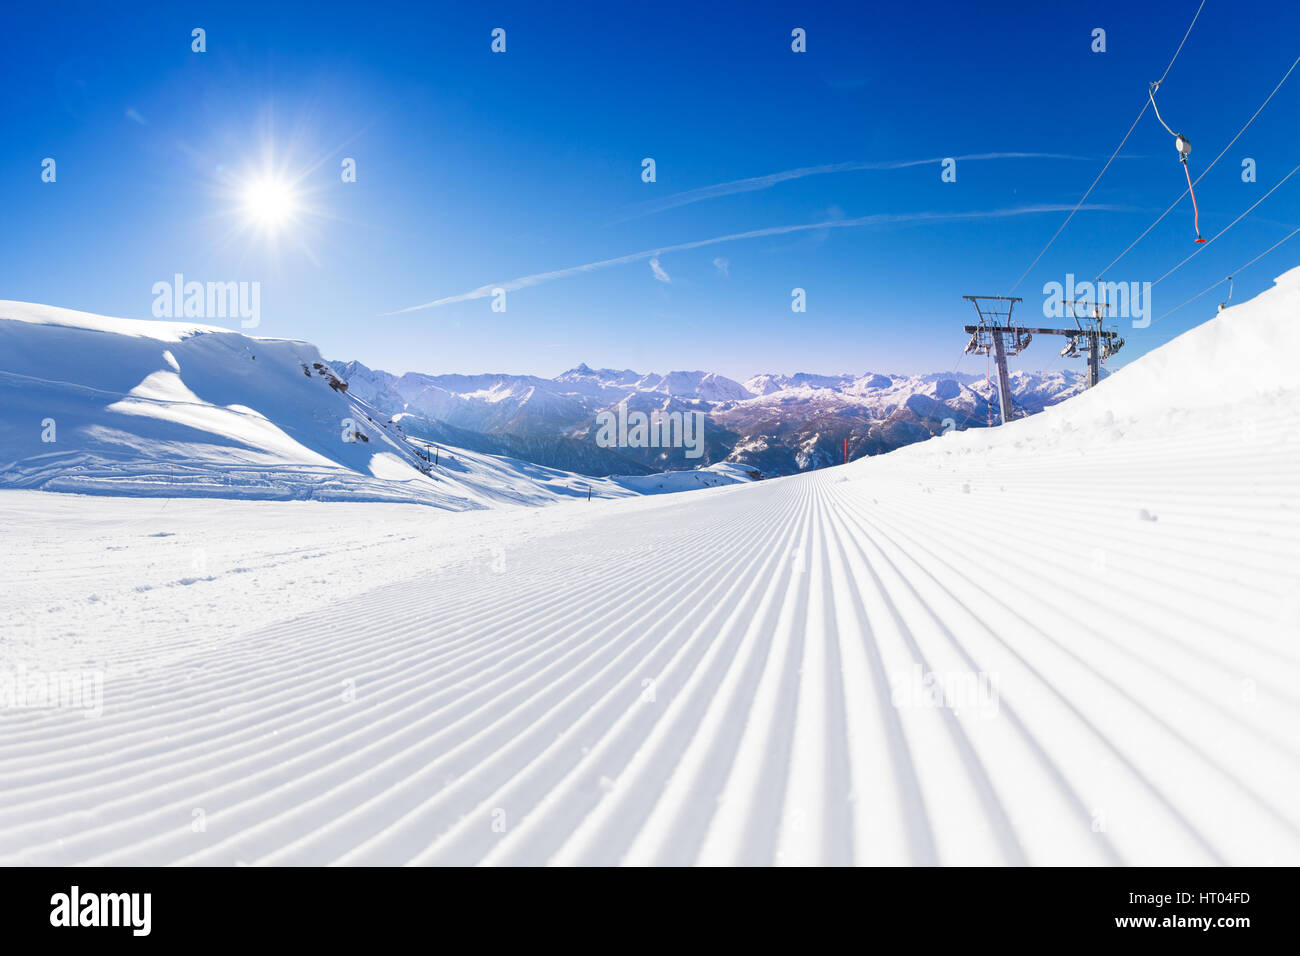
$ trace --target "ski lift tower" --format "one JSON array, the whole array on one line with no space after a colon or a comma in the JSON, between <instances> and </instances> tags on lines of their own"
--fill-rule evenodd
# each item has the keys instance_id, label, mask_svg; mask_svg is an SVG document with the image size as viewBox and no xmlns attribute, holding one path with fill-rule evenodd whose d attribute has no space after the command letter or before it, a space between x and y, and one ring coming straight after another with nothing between
<instances>
[{"instance_id":1,"label":"ski lift tower","mask_svg":"<svg viewBox=\"0 0 1300 956\"><path fill-rule=\"evenodd\" d=\"M1012 319L1013 306L1023 299L1000 296L967 296L962 297L973 303L979 317L979 324L963 326L971 336L964 353L982 355L993 354L997 368L1002 424L1009 422L1014 416L1006 357L1022 352L1029 344L1034 334L1067 336L1067 344L1060 353L1062 357L1077 357L1085 353L1088 361L1088 388L1099 383L1101 362L1117 353L1125 343L1114 326L1104 328L1107 304L1081 300L1069 302L1076 324L1076 329L1052 328L1025 328ZM1078 310L1080 306L1091 310L1091 316L1081 319Z\"/></svg>"},{"instance_id":2,"label":"ski lift tower","mask_svg":"<svg viewBox=\"0 0 1300 956\"><path fill-rule=\"evenodd\" d=\"M1061 330L1056 333L1068 335L1069 340L1060 353L1062 357L1073 358L1080 354L1079 347L1082 342L1088 365L1088 388L1093 387L1099 383L1101 362L1119 351L1125 343L1114 326L1109 329L1104 328L1104 321L1109 308L1109 304L1085 300L1074 300L1067 303L1076 322L1077 331ZM1085 318L1080 318L1079 307L1083 307L1088 314Z\"/></svg>"},{"instance_id":3,"label":"ski lift tower","mask_svg":"<svg viewBox=\"0 0 1300 956\"><path fill-rule=\"evenodd\" d=\"M1029 331L1018 326L1011 317L1015 304L1024 301L1020 298L1000 296L979 296L965 295L964 299L973 303L979 318L979 325L964 326L971 338L965 350L967 354L987 355L992 352L997 369L1001 420L1004 425L1014 416L1007 360L1008 355L1016 355L1027 347L1032 337Z\"/></svg>"}]
</instances>

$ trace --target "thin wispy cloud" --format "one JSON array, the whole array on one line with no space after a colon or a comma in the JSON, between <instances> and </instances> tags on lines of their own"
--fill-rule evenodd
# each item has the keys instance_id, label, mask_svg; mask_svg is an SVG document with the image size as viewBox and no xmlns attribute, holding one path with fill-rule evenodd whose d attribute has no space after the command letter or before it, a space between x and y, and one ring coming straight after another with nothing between
<instances>
[{"instance_id":1,"label":"thin wispy cloud","mask_svg":"<svg viewBox=\"0 0 1300 956\"><path fill-rule=\"evenodd\" d=\"M649 263L653 275L656 280L666 284L671 284L671 278L662 267L658 258L650 258Z\"/></svg>"},{"instance_id":2,"label":"thin wispy cloud","mask_svg":"<svg viewBox=\"0 0 1300 956\"><path fill-rule=\"evenodd\" d=\"M729 278L729 273L730 261L724 257L715 257L712 261L712 263L719 272L725 277Z\"/></svg>"},{"instance_id":3,"label":"thin wispy cloud","mask_svg":"<svg viewBox=\"0 0 1300 956\"><path fill-rule=\"evenodd\" d=\"M531 275L481 286L475 289L384 314L395 315L489 297L498 289L510 292L556 280L650 259L657 259L666 254L685 251L729 242L817 230L884 226L917 222L934 222L978 220L1070 211L1074 206L1062 204L1047 204L958 213L929 212L898 214L877 214L847 219L834 219L812 223L771 227L661 247L566 268ZM1126 207L1108 204L1091 204L1080 207L1080 211L1115 211Z\"/></svg>"},{"instance_id":4,"label":"thin wispy cloud","mask_svg":"<svg viewBox=\"0 0 1300 956\"><path fill-rule=\"evenodd\" d=\"M740 193L764 190L783 182L819 175L868 170L892 170L941 163L946 157L898 161L846 162L805 167L721 183L677 193L640 204L628 215L613 221L609 224L629 221L673 208ZM1082 160L1088 158L1069 154L1028 152L997 152L950 157L959 162L1010 159L1051 159Z\"/></svg>"}]
</instances>

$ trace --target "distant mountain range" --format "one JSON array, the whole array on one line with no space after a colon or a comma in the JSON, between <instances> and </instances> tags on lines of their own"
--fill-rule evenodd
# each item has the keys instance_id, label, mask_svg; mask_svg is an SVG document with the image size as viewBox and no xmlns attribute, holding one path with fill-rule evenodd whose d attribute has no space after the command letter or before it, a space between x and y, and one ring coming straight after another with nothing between
<instances>
[{"instance_id":1,"label":"distant mountain range","mask_svg":"<svg viewBox=\"0 0 1300 956\"><path fill-rule=\"evenodd\" d=\"M870 373L860 375L762 374L740 383L717 374L699 371L643 374L632 370L593 369L583 363L554 378L492 373L476 375L390 374L353 361L331 363L357 396L399 421L407 435L483 453L504 455L587 475L644 474L724 463L740 465L770 477L804 471L842 462L846 440L850 459L879 454L942 432L946 428L982 427L999 418L996 393L983 376L956 372L909 375ZM597 415L626 403L630 412L700 412L705 416L703 457L687 458L682 448L608 448L597 445ZM1086 378L1080 371L1015 372L1011 376L1017 414L1033 414L1084 389Z\"/></svg>"}]
</instances>

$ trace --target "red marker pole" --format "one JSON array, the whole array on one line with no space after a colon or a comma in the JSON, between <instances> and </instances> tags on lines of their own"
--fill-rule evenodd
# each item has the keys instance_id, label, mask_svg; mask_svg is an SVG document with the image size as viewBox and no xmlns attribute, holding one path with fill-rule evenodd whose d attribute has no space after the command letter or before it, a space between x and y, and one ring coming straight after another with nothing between
<instances>
[{"instance_id":1,"label":"red marker pole","mask_svg":"<svg viewBox=\"0 0 1300 956\"><path fill-rule=\"evenodd\" d=\"M847 436L844 440L844 463L847 463Z\"/></svg>"}]
</instances>

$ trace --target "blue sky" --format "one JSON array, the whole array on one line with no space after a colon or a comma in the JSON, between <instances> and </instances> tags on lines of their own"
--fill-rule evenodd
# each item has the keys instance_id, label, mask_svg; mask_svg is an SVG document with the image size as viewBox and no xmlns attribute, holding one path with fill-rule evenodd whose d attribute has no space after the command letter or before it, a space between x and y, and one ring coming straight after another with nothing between
<instances>
[{"instance_id":1,"label":"blue sky","mask_svg":"<svg viewBox=\"0 0 1300 956\"><path fill-rule=\"evenodd\" d=\"M0 296L130 317L149 317L158 280L260 281L263 335L311 340L329 357L400 371L557 373L578 363L643 370L710 369L739 379L758 372L983 371L983 359L960 358L971 310L960 295L1007 293L1065 217L1078 200L1123 136L1184 34L1198 1L1175 2L952 4L570 4L65 4L6 8L0 74L6 147L0 154ZM1157 99L1166 120L1191 138L1193 177L1229 142L1300 53L1300 5L1274 0L1241 5L1209 0ZM1172 141L1149 110L1087 203L1018 289L1026 319L1040 320L1044 282L1092 278L1178 196L1185 184ZM1300 69L1197 188L1203 234L1213 236L1300 162ZM1156 317L1233 270L1300 225L1300 173L1153 292ZM1105 277L1150 282L1195 250L1186 199ZM240 192L271 157L278 174L296 182L298 215L274 232L249 227ZM1227 286L1144 330L1128 329L1128 361L1210 316ZM1252 296L1300 259L1300 236L1243 274L1233 299ZM408 312L410 307L554 271L507 293L504 314L479 297ZM909 163L898 168L840 168L737 191L709 187L811 167ZM1023 368L1061 367L1058 342L1038 342L1016 362ZM958 160L956 183L942 183L938 159L1005 153L1041 156ZM207 30L207 53L191 53L191 28ZM807 30L807 53L790 51L792 28ZM356 159L357 183L340 181L343 158ZM506 53L489 50L494 27L506 29ZM41 182L43 158L57 160L57 182ZM807 312L790 311L793 288L806 289ZM1255 159L1258 182L1241 182L1241 161ZM1091 52L1093 28L1106 29L1106 53ZM657 182L642 182L642 158L655 158Z\"/></svg>"}]
</instances>

